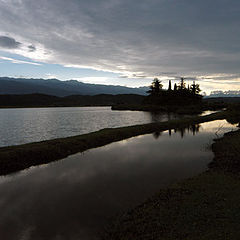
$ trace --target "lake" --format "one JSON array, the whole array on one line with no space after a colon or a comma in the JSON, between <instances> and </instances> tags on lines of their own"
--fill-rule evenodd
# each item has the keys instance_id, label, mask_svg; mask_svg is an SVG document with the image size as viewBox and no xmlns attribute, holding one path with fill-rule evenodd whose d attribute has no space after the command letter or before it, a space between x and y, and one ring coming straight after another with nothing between
<instances>
[{"instance_id":1,"label":"lake","mask_svg":"<svg viewBox=\"0 0 240 240\"><path fill-rule=\"evenodd\" d=\"M209 148L213 139L222 136L226 132L236 129L236 125L231 125L224 120L220 120L198 125L192 125L185 129L161 132L140 136L117 142L70 156L63 160L32 168L13 174L0 177L0 239L9 240L27 240L31 239L38 240L46 240L77 239L92 240L99 239L99 233L114 217L139 204L156 193L159 189L177 181L194 176L206 170L208 163L212 160L213 155Z\"/></svg>"},{"instance_id":2,"label":"lake","mask_svg":"<svg viewBox=\"0 0 240 240\"><path fill-rule=\"evenodd\" d=\"M179 117L175 114L152 114L148 112L136 111L111 111L111 107L66 107L64 108L60 107L58 108L26 108L4 109L0 109L0 147L2 146L17 145L26 143L78 135L95 131L105 128L119 127L160 121L164 121Z\"/></svg>"}]
</instances>

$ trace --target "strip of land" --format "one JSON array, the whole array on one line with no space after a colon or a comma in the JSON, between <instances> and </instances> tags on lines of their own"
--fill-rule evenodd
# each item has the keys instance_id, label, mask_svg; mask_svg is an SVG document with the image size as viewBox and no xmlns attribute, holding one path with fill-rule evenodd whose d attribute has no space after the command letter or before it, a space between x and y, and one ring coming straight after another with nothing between
<instances>
[{"instance_id":1,"label":"strip of land","mask_svg":"<svg viewBox=\"0 0 240 240\"><path fill-rule=\"evenodd\" d=\"M217 240L240 239L240 230L239 226L240 220L240 181L239 177L240 169L240 130L225 134L223 138L216 140L212 147L215 156L209 167L208 171L196 177L177 183L166 189L161 190L154 196L144 203L129 211L114 222L106 232L103 239L120 240L140 239L149 240L176 240L190 239L193 240L206 240L213 239Z\"/></svg>"},{"instance_id":2,"label":"strip of land","mask_svg":"<svg viewBox=\"0 0 240 240\"><path fill-rule=\"evenodd\" d=\"M174 129L183 128L193 124L197 124L216 120L225 119L229 114L225 111L220 112L204 116L198 116L178 119L165 122L154 123L116 128L109 128L87 134L70 137L38 142L15 146L5 147L0 148L0 174L6 174L27 168L36 165L38 165L61 159L75 153L82 152L89 149L99 147L114 142L140 135Z\"/></svg>"},{"instance_id":3,"label":"strip of land","mask_svg":"<svg viewBox=\"0 0 240 240\"><path fill-rule=\"evenodd\" d=\"M143 100L145 96L134 94L120 94L116 95L106 94L101 94L90 96L92 95L73 95L62 97L35 93L35 94L5 95L0 94L0 108L21 108L56 107L72 107L95 106L110 106L121 103L122 104L140 104Z\"/></svg>"}]
</instances>

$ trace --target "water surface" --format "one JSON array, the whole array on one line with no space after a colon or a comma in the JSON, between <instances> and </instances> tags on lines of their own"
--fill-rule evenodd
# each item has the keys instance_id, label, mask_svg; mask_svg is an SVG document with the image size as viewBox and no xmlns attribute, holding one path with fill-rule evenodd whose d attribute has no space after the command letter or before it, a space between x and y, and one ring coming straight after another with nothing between
<instances>
[{"instance_id":1,"label":"water surface","mask_svg":"<svg viewBox=\"0 0 240 240\"><path fill-rule=\"evenodd\" d=\"M179 117L174 114L152 114L148 112L136 111L111 111L111 107L66 107L64 108L60 107L58 108L27 108L5 109L0 109L0 147L2 146L17 145L26 143L78 135L95 131L105 128L119 127L140 124L148 123L156 121L164 121Z\"/></svg>"},{"instance_id":2,"label":"water surface","mask_svg":"<svg viewBox=\"0 0 240 240\"><path fill-rule=\"evenodd\" d=\"M209 148L213 138L219 137L225 132L236 128L222 120L203 124L190 126L186 129L145 135L118 142L70 156L63 160L33 168L0 178L0 239L9 240L26 240L30 239L37 240L80 239L89 240L98 239L99 233L113 217L142 202L162 188L182 179L194 176L201 172L205 171L213 156Z\"/></svg>"}]
</instances>

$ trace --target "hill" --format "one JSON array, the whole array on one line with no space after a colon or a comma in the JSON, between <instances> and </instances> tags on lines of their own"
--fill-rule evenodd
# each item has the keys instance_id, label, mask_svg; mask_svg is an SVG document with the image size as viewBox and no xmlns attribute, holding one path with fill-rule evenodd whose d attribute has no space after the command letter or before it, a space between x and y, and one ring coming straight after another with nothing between
<instances>
[{"instance_id":1,"label":"hill","mask_svg":"<svg viewBox=\"0 0 240 240\"><path fill-rule=\"evenodd\" d=\"M117 95L101 94L92 96L90 95L73 95L64 97L60 97L42 94L25 94L23 95L0 95L0 107L4 108L11 107L53 107L88 106L110 106L116 104L140 104L143 100L144 96L140 95L130 94L121 94Z\"/></svg>"},{"instance_id":2,"label":"hill","mask_svg":"<svg viewBox=\"0 0 240 240\"><path fill-rule=\"evenodd\" d=\"M61 81L57 79L34 79L16 78L0 77L0 94L27 94L38 93L57 96L62 97L72 95L86 95L109 94L133 94L146 95L146 91L148 90L148 87L131 88L122 86L105 85L97 84L93 84L83 83L75 80Z\"/></svg>"},{"instance_id":3,"label":"hill","mask_svg":"<svg viewBox=\"0 0 240 240\"><path fill-rule=\"evenodd\" d=\"M216 91L212 91L209 96L206 96L211 98L224 97L240 97L240 91L238 90L233 90L223 91L220 90Z\"/></svg>"},{"instance_id":4,"label":"hill","mask_svg":"<svg viewBox=\"0 0 240 240\"><path fill-rule=\"evenodd\" d=\"M240 96L238 97L214 97L204 98L203 100L204 102L213 103L223 103L227 104L238 103L240 102Z\"/></svg>"}]
</instances>

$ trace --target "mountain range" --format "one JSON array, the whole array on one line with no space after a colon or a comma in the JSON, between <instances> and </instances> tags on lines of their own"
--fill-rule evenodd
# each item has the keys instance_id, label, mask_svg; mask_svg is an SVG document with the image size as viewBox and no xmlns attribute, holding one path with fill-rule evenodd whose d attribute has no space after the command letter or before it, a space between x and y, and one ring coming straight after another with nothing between
<instances>
[{"instance_id":1,"label":"mountain range","mask_svg":"<svg viewBox=\"0 0 240 240\"><path fill-rule=\"evenodd\" d=\"M28 94L37 93L51 95L61 97L72 95L86 95L109 94L131 94L146 95L146 91L150 88L146 87L132 88L121 86L108 85L96 84L92 84L80 82L76 80L61 81L57 79L34 79L18 78L0 77L0 94Z\"/></svg>"},{"instance_id":2,"label":"mountain range","mask_svg":"<svg viewBox=\"0 0 240 240\"><path fill-rule=\"evenodd\" d=\"M0 108L17 107L66 107L89 106L110 106L118 104L123 104L134 105L139 104L143 101L144 97L143 95L129 94L124 94L112 95L108 94L90 95L74 95L62 97L54 96L43 94L36 93L34 94L28 94L16 95L14 94L0 95Z\"/></svg>"},{"instance_id":3,"label":"mountain range","mask_svg":"<svg viewBox=\"0 0 240 240\"><path fill-rule=\"evenodd\" d=\"M209 96L206 96L211 98L228 97L240 97L240 91L238 90L233 90L223 91L220 90L216 91L212 91Z\"/></svg>"}]
</instances>

